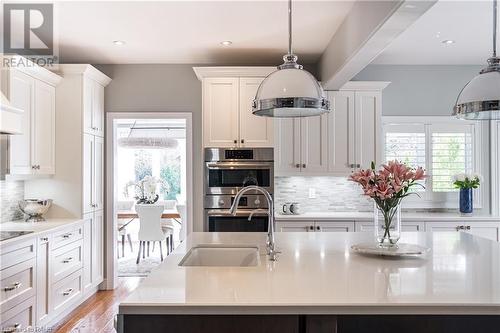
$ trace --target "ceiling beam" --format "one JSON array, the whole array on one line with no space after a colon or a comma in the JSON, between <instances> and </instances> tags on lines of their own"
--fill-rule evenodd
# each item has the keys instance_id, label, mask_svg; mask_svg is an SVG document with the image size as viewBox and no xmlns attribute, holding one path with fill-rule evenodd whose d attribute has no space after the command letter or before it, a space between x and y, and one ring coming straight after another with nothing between
<instances>
[{"instance_id":1,"label":"ceiling beam","mask_svg":"<svg viewBox=\"0 0 500 333\"><path fill-rule=\"evenodd\" d=\"M419 1L412 1L396 0L394 1L357 1L333 37L322 55L318 64L318 74L324 88L328 90L338 90L371 62L396 38L438 1L437 0Z\"/></svg>"}]
</instances>

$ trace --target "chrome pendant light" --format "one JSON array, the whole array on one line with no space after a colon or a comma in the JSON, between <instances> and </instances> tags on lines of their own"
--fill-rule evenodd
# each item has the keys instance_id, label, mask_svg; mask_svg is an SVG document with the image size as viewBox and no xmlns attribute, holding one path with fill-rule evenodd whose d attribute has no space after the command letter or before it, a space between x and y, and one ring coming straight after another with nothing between
<instances>
[{"instance_id":1,"label":"chrome pendant light","mask_svg":"<svg viewBox=\"0 0 500 333\"><path fill-rule=\"evenodd\" d=\"M496 50L497 20L497 0L493 0L493 53L492 57L488 59L488 66L481 71L480 74L475 77L463 88L458 97L454 108L453 115L463 119L476 120L491 120L500 119L500 59L497 55Z\"/></svg>"},{"instance_id":2,"label":"chrome pendant light","mask_svg":"<svg viewBox=\"0 0 500 333\"><path fill-rule=\"evenodd\" d=\"M276 68L279 69L266 77L262 82L259 87L252 105L253 114L260 116L275 117L303 117L314 116L329 112L330 108L330 104L321 86L314 76L307 71L303 70L303 66L297 63L298 58L292 51L292 7L291 0L288 0L288 28L289 32L288 53L283 57L284 63Z\"/></svg>"}]
</instances>

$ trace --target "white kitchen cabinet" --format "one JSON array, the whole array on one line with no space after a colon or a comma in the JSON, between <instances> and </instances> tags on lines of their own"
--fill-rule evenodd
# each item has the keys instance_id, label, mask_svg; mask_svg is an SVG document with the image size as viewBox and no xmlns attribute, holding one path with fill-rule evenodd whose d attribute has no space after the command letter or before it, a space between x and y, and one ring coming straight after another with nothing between
<instances>
[{"instance_id":1,"label":"white kitchen cabinet","mask_svg":"<svg viewBox=\"0 0 500 333\"><path fill-rule=\"evenodd\" d=\"M273 133L274 129L273 118L256 116L252 112L252 104L259 86L263 79L264 78L251 78L239 77L239 145L242 147L273 147L274 137Z\"/></svg>"},{"instance_id":2,"label":"white kitchen cabinet","mask_svg":"<svg viewBox=\"0 0 500 333\"><path fill-rule=\"evenodd\" d=\"M239 94L239 78L208 78L203 80L203 121L204 147L235 147L238 143L238 122Z\"/></svg>"},{"instance_id":3,"label":"white kitchen cabinet","mask_svg":"<svg viewBox=\"0 0 500 333\"><path fill-rule=\"evenodd\" d=\"M100 83L88 77L83 77L83 94L84 98L83 105L83 126L84 132L90 134L103 137L104 133L104 86Z\"/></svg>"},{"instance_id":4,"label":"white kitchen cabinet","mask_svg":"<svg viewBox=\"0 0 500 333\"><path fill-rule=\"evenodd\" d=\"M333 175L339 175L343 176L349 174L352 170L352 166L350 162L354 160L355 153L354 150L354 145L349 143L355 141L355 134L351 124L354 124L354 101L355 95L353 91L329 91L328 95L333 112L328 117L328 171Z\"/></svg>"},{"instance_id":5,"label":"white kitchen cabinet","mask_svg":"<svg viewBox=\"0 0 500 333\"><path fill-rule=\"evenodd\" d=\"M315 230L319 232L352 232L355 230L355 226L353 221L316 221L315 224Z\"/></svg>"},{"instance_id":6,"label":"white kitchen cabinet","mask_svg":"<svg viewBox=\"0 0 500 333\"><path fill-rule=\"evenodd\" d=\"M354 231L354 221L310 221L306 220L302 221L298 220L281 220L276 223L276 230L279 232L350 232Z\"/></svg>"},{"instance_id":7,"label":"white kitchen cabinet","mask_svg":"<svg viewBox=\"0 0 500 333\"><path fill-rule=\"evenodd\" d=\"M389 84L386 82L349 82L339 91L331 91L327 92L333 112L316 117L309 117L297 119L275 119L275 169L276 175L319 175L348 176L353 170L370 167L372 160L379 164L381 156L380 146L381 140L382 90Z\"/></svg>"},{"instance_id":8,"label":"white kitchen cabinet","mask_svg":"<svg viewBox=\"0 0 500 333\"><path fill-rule=\"evenodd\" d=\"M43 325L49 320L50 308L50 302L49 287L51 283L50 276L50 246L51 236L48 234L42 235L37 238L37 251L36 268L37 272L36 287L36 315L37 323Z\"/></svg>"},{"instance_id":9,"label":"white kitchen cabinet","mask_svg":"<svg viewBox=\"0 0 500 333\"><path fill-rule=\"evenodd\" d=\"M96 287L103 281L104 253L104 215L103 210L98 210L94 212L94 216L92 226L92 249L93 249L91 261L92 260L91 266L92 268L92 285Z\"/></svg>"},{"instance_id":10,"label":"white kitchen cabinet","mask_svg":"<svg viewBox=\"0 0 500 333\"><path fill-rule=\"evenodd\" d=\"M104 208L104 140L102 136L103 124L103 97L104 87L112 80L91 65L70 64L57 66L63 78L56 88L56 125L55 129L57 140L55 145L56 153L56 166L57 172L51 177L40 181L36 180L25 183L25 197L48 197L53 199L53 204L46 216L51 217L72 216L79 217Z\"/></svg>"},{"instance_id":11,"label":"white kitchen cabinet","mask_svg":"<svg viewBox=\"0 0 500 333\"><path fill-rule=\"evenodd\" d=\"M92 255L93 251L92 240L93 233L92 232L94 221L94 213L90 213L83 216L83 266L82 277L83 291L84 293L91 289L92 285Z\"/></svg>"},{"instance_id":12,"label":"white kitchen cabinet","mask_svg":"<svg viewBox=\"0 0 500 333\"><path fill-rule=\"evenodd\" d=\"M421 232L425 231L425 223L423 222L411 221L402 221L401 228L402 232ZM372 221L356 221L355 224L355 231L358 232L374 232L374 227L375 229L374 222Z\"/></svg>"},{"instance_id":13,"label":"white kitchen cabinet","mask_svg":"<svg viewBox=\"0 0 500 333\"><path fill-rule=\"evenodd\" d=\"M319 116L294 119L275 119L275 140L276 144L275 153L275 173L278 175L289 175L293 174L308 175L312 175L325 173L328 169L328 136L327 132L328 124L328 119L326 114Z\"/></svg>"},{"instance_id":14,"label":"white kitchen cabinet","mask_svg":"<svg viewBox=\"0 0 500 333\"><path fill-rule=\"evenodd\" d=\"M55 94L55 87L62 78L50 72L40 69L44 76L40 79L39 72L25 71L21 69L11 69L9 83L9 94L12 105L23 110L22 121L23 134L11 136L10 162L11 166L10 175L51 175L55 173Z\"/></svg>"},{"instance_id":15,"label":"white kitchen cabinet","mask_svg":"<svg viewBox=\"0 0 500 333\"><path fill-rule=\"evenodd\" d=\"M273 147L274 135L273 118L255 116L252 112L252 103L261 81L276 68L271 67L194 67L193 69L202 83L203 95L203 147Z\"/></svg>"},{"instance_id":16,"label":"white kitchen cabinet","mask_svg":"<svg viewBox=\"0 0 500 333\"><path fill-rule=\"evenodd\" d=\"M466 223L458 222L426 222L425 225L426 231L439 232L445 231L466 232L479 237L490 239L496 241L500 241L500 223L488 222L471 221Z\"/></svg>"},{"instance_id":17,"label":"white kitchen cabinet","mask_svg":"<svg viewBox=\"0 0 500 333\"><path fill-rule=\"evenodd\" d=\"M314 222L312 221L277 221L276 224L276 231L279 232L314 232Z\"/></svg>"}]
</instances>

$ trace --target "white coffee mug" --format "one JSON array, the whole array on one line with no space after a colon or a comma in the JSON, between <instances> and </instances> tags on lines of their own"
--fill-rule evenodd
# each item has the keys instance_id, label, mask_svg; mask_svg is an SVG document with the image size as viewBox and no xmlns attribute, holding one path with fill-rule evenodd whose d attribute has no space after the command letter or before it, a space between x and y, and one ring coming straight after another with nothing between
<instances>
[{"instance_id":1,"label":"white coffee mug","mask_svg":"<svg viewBox=\"0 0 500 333\"><path fill-rule=\"evenodd\" d=\"M292 214L291 209L291 203L286 203L282 205L282 214L289 215L287 214Z\"/></svg>"},{"instance_id":2,"label":"white coffee mug","mask_svg":"<svg viewBox=\"0 0 500 333\"><path fill-rule=\"evenodd\" d=\"M300 204L297 202L295 202L290 205L289 209L291 213L292 214L296 215L300 214Z\"/></svg>"}]
</instances>

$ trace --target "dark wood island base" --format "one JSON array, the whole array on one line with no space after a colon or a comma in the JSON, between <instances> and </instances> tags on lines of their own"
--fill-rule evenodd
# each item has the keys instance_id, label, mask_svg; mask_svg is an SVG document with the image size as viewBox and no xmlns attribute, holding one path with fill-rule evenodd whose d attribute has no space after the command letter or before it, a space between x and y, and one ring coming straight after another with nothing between
<instances>
[{"instance_id":1,"label":"dark wood island base","mask_svg":"<svg viewBox=\"0 0 500 333\"><path fill-rule=\"evenodd\" d=\"M391 332L414 333L500 333L500 315L345 315L204 315L122 315L118 316L118 333L172 332L193 333L344 333L387 333Z\"/></svg>"}]
</instances>

